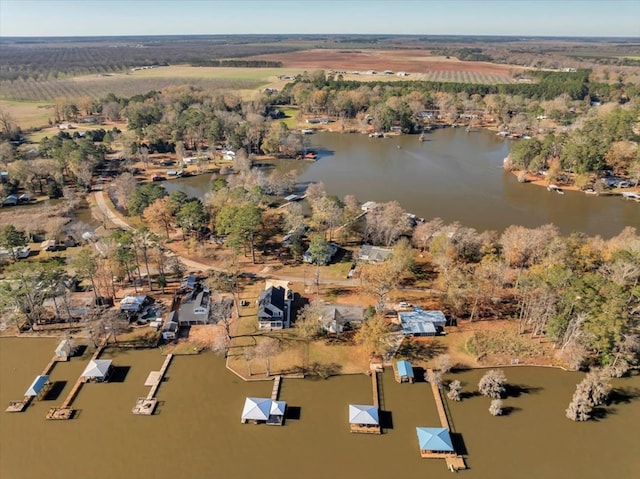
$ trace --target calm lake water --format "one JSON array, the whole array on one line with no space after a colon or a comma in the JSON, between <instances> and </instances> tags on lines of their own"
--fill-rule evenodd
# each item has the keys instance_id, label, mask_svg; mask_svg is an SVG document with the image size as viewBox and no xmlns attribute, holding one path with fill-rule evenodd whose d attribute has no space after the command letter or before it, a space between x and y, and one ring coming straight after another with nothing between
<instances>
[{"instance_id":1,"label":"calm lake water","mask_svg":"<svg viewBox=\"0 0 640 479\"><path fill-rule=\"evenodd\" d=\"M508 154L509 142L488 131L467 132L461 128L434 130L423 143L414 134L386 139L372 139L360 134L341 134L321 133L308 136L311 146L319 151L319 160L313 163L285 160L277 162L277 170L281 172L296 170L301 184L323 181L328 193L342 197L353 193L361 202L370 201L384 202L398 200L405 210L427 219L439 216L446 222L460 221L464 225L482 231L491 229L500 232L513 223L533 228L548 223L555 223L564 234L579 231L608 238L617 234L626 226L640 227L640 204L617 197L597 197L577 192L567 192L563 195L549 192L543 187L519 184L515 177L502 169L503 158ZM189 195L201 197L209 188L209 177L192 177L165 182L168 190L179 188Z\"/></svg>"},{"instance_id":2,"label":"calm lake water","mask_svg":"<svg viewBox=\"0 0 640 479\"><path fill-rule=\"evenodd\" d=\"M36 401L25 413L0 413L0 477L14 479L121 478L125 479L226 478L259 479L338 478L451 478L443 460L420 459L415 426L439 426L438 417L429 386L425 383L397 384L390 369L383 374L383 409L387 427L381 436L349 434L347 419L348 403L371 404L371 382L365 375L335 377L328 380L283 380L280 398L294 410L296 418L287 420L284 427L244 425L239 422L245 396L270 396L271 382L244 382L225 369L222 359L211 354L175 357L158 392L158 414L151 417L133 416L130 411L137 397L148 393L143 384L150 370L158 370L164 359L159 350L117 351L106 350L101 357L113 359L120 382L84 385L74 404L80 415L71 421L45 421L47 409L60 404L87 363L91 352L55 366L51 377L60 393L55 399ZM640 436L637 432L640 416L640 376L615 381L616 399L601 420L577 424L565 418L563 413L582 374L549 369L520 367L505 369L509 383L518 387L519 394L504 401L512 411L507 417L493 417L488 413L489 399L475 396L450 405L454 429L462 435L470 469L459 474L470 479L558 478L567 479L634 478L640 469ZM0 339L0 405L21 397L22 393L50 359L57 341L49 339L5 339ZM466 391L472 391L483 371L470 371L451 376L462 381Z\"/></svg>"}]
</instances>

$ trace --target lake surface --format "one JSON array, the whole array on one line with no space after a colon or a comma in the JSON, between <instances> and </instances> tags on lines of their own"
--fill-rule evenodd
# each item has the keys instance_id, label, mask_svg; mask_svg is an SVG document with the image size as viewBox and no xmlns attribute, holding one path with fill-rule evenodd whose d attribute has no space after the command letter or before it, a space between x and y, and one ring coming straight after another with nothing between
<instances>
[{"instance_id":1,"label":"lake surface","mask_svg":"<svg viewBox=\"0 0 640 479\"><path fill-rule=\"evenodd\" d=\"M48 421L43 418L50 407L60 404L86 365L91 352L55 366L50 379L60 388L57 399L37 401L24 413L0 413L0 477L15 479L57 479L218 478L267 479L329 478L414 479L452 477L442 460L420 458L415 426L440 426L430 387L425 383L397 384L390 369L383 374L383 407L387 427L381 436L350 434L348 426L348 404L371 404L371 381L366 375L341 376L323 380L283 380L280 396L296 415L282 427L244 425L239 422L245 396L269 397L272 382L244 382L225 368L222 359L210 353L175 357L157 396L160 401L157 415L147 417L130 414L136 398L149 392L143 384L149 372L160 368L164 358L159 350L119 351L106 350L101 357L111 358L119 369L119 382L84 385L73 407L79 409L78 418L67 421ZM616 399L601 420L577 424L565 418L563 413L582 374L550 369L521 367L505 369L509 383L518 386L519 394L504 401L512 411L507 417L493 417L488 413L489 399L471 396L459 403L450 403L453 427L462 436L470 469L459 474L470 479L558 478L567 479L634 478L640 468L640 435L636 432L640 419L640 376L615 381ZM4 338L0 340L0 405L19 398L53 355L56 339ZM483 371L470 371L450 376L462 381L466 392L473 391Z\"/></svg>"},{"instance_id":2,"label":"lake surface","mask_svg":"<svg viewBox=\"0 0 640 479\"><path fill-rule=\"evenodd\" d=\"M319 153L318 161L313 163L288 160L277 161L277 171L282 173L292 170L298 172L300 184L323 181L328 193L342 198L348 194L354 194L361 202L370 201L383 202L398 200L405 210L425 219L440 217L447 223L456 221L480 231L493 230L500 232L513 223L533 228L548 223L555 223L565 235L578 231L607 238L617 235L626 226L640 227L640 204L618 197L598 197L577 192L567 192L563 195L550 192L542 187L518 183L515 176L502 170L503 158L508 155L509 142L488 131L467 132L462 128L438 129L427 136L428 141L420 142L417 135L408 135L385 139L373 139L361 134L343 134L321 133L305 137ZM209 188L209 178L205 176L173 180L164 183L169 190L180 188L190 195L201 197Z\"/></svg>"}]
</instances>

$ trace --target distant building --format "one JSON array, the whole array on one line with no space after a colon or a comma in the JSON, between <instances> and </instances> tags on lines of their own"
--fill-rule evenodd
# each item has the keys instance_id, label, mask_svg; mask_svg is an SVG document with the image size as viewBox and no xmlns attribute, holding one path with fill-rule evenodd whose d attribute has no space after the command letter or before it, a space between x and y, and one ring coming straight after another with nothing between
<instances>
[{"instance_id":1,"label":"distant building","mask_svg":"<svg viewBox=\"0 0 640 479\"><path fill-rule=\"evenodd\" d=\"M368 212L378 207L378 203L372 201L368 201L361 205L361 210L367 212Z\"/></svg>"},{"instance_id":2,"label":"distant building","mask_svg":"<svg viewBox=\"0 0 640 479\"><path fill-rule=\"evenodd\" d=\"M337 245L333 243L329 243L327 252L324 257L317 260L313 257L309 250L305 251L302 258L305 263L314 263L318 261L320 265L325 265L329 264L332 259L335 255L339 249Z\"/></svg>"},{"instance_id":3,"label":"distant building","mask_svg":"<svg viewBox=\"0 0 640 479\"><path fill-rule=\"evenodd\" d=\"M264 330L284 329L290 327L290 315L291 305L293 298L293 293L288 287L288 282L271 280L266 282L265 289L260 295L258 301L258 323L259 329Z\"/></svg>"},{"instance_id":4,"label":"distant building","mask_svg":"<svg viewBox=\"0 0 640 479\"><path fill-rule=\"evenodd\" d=\"M144 308L146 306L152 302L151 298L145 295L138 295L132 296L128 295L123 298L120 302L120 310L129 313L140 313Z\"/></svg>"}]
</instances>

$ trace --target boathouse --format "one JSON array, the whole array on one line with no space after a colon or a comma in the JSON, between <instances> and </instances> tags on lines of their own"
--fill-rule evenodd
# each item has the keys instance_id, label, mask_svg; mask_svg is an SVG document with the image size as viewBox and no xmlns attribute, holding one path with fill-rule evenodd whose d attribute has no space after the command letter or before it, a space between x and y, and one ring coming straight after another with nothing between
<instances>
[{"instance_id":1,"label":"boathouse","mask_svg":"<svg viewBox=\"0 0 640 479\"><path fill-rule=\"evenodd\" d=\"M108 360L92 359L87 366L81 375L83 377L88 381L92 381L103 382L107 380L112 370L112 361Z\"/></svg>"},{"instance_id":2,"label":"boathouse","mask_svg":"<svg viewBox=\"0 0 640 479\"><path fill-rule=\"evenodd\" d=\"M405 360L401 360L396 362L396 367L394 371L395 378L397 382L401 383L406 382L410 383L414 383L414 375L413 368L410 362Z\"/></svg>"},{"instance_id":3,"label":"boathouse","mask_svg":"<svg viewBox=\"0 0 640 479\"><path fill-rule=\"evenodd\" d=\"M240 421L244 424L249 423L257 424L264 423L271 425L283 425L284 417L286 410L286 402L282 401L276 401L266 398L246 397Z\"/></svg>"},{"instance_id":4,"label":"boathouse","mask_svg":"<svg viewBox=\"0 0 640 479\"><path fill-rule=\"evenodd\" d=\"M40 396L44 394L48 388L49 384L49 375L38 375L33 382L25 392L24 396L29 397L36 397Z\"/></svg>"},{"instance_id":5,"label":"boathouse","mask_svg":"<svg viewBox=\"0 0 640 479\"><path fill-rule=\"evenodd\" d=\"M353 405L349 404L349 415L350 431L356 433L365 433L380 434L381 430L379 422L379 414L378 407L373 405Z\"/></svg>"},{"instance_id":6,"label":"boathouse","mask_svg":"<svg viewBox=\"0 0 640 479\"><path fill-rule=\"evenodd\" d=\"M450 434L448 429L442 428L438 428L416 427L420 451L422 457L440 457L440 455L455 455L455 451Z\"/></svg>"},{"instance_id":7,"label":"boathouse","mask_svg":"<svg viewBox=\"0 0 640 479\"><path fill-rule=\"evenodd\" d=\"M62 361L68 361L72 355L75 349L75 345L71 339L65 339L60 342L56 348L55 353L56 357Z\"/></svg>"}]
</instances>

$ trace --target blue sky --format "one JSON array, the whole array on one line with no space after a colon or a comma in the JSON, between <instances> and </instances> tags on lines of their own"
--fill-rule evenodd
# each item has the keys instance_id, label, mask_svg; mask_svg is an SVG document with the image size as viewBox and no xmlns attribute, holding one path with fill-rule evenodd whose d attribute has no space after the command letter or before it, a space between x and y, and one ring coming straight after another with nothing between
<instances>
[{"instance_id":1,"label":"blue sky","mask_svg":"<svg viewBox=\"0 0 640 479\"><path fill-rule=\"evenodd\" d=\"M63 0L0 0L0 36L156 35L169 34L325 33L436 34L569 36L640 36L640 0L308 0Z\"/></svg>"}]
</instances>

